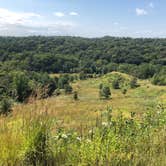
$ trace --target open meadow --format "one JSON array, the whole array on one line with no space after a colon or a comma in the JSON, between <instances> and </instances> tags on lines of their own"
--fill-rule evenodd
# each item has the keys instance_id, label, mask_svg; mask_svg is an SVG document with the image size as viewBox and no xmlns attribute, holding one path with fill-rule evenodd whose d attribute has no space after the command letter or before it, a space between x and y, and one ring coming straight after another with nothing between
<instances>
[{"instance_id":1,"label":"open meadow","mask_svg":"<svg viewBox=\"0 0 166 166\"><path fill-rule=\"evenodd\" d=\"M84 80L77 80L72 83L73 90L78 91L78 100L73 100L73 94L62 94L59 96L53 96L49 98L35 101L27 104L16 104L13 108L13 112L7 117L1 117L0 122L1 127L0 130L0 148L0 165L34 165L35 162L38 165L78 165L82 166L87 165L149 165L164 166L166 161L165 124L166 90L166 86L157 86L153 85L147 80L138 80L139 87L131 89L128 84L131 78L129 75L116 72L112 72L97 78L91 78ZM102 84L111 87L111 97L107 100L101 100L99 97L99 85ZM112 80L117 76L123 78L119 89L112 89ZM124 87L128 90L125 94L121 93Z\"/></svg>"}]
</instances>

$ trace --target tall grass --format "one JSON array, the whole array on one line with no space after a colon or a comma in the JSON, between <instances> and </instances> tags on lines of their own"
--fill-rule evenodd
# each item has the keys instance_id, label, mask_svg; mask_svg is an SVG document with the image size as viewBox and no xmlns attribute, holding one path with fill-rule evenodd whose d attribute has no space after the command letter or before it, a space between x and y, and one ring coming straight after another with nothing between
<instances>
[{"instance_id":1,"label":"tall grass","mask_svg":"<svg viewBox=\"0 0 166 166\"><path fill-rule=\"evenodd\" d=\"M17 165L40 166L50 166L54 165L61 166L79 166L104 165L115 166L165 166L166 162L166 110L161 104L156 111L149 111L139 120L135 118L135 113L132 112L130 117L126 118L120 113L116 118L112 116L112 109L109 108L102 112L101 116L96 121L96 125L87 130L80 132L75 132L74 130L68 131L57 125L57 122L45 113L40 115L26 116L17 118L7 117L9 118L2 117L0 121L1 128L0 129L0 165L9 165L13 166Z\"/></svg>"}]
</instances>

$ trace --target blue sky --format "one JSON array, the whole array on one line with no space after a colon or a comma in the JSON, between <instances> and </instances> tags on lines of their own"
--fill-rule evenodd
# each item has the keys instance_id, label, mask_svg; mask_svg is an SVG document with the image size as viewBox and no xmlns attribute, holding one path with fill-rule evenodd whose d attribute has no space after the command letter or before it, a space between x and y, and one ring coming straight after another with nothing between
<instances>
[{"instance_id":1,"label":"blue sky","mask_svg":"<svg viewBox=\"0 0 166 166\"><path fill-rule=\"evenodd\" d=\"M40 35L70 35L74 36L95 37L99 37L108 35L111 36L140 37L166 37L166 25L165 21L166 11L166 0L27 0L29 1L21 0L0 0L0 36L17 36Z\"/></svg>"}]
</instances>

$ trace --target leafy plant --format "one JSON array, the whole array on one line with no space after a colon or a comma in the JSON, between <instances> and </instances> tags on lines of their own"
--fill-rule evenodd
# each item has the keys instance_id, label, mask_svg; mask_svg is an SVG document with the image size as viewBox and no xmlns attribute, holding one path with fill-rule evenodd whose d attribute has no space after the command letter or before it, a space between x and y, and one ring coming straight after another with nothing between
<instances>
[{"instance_id":1,"label":"leafy plant","mask_svg":"<svg viewBox=\"0 0 166 166\"><path fill-rule=\"evenodd\" d=\"M0 102L0 114L6 115L12 111L12 103L11 99L5 96L5 98L4 96Z\"/></svg>"}]
</instances>

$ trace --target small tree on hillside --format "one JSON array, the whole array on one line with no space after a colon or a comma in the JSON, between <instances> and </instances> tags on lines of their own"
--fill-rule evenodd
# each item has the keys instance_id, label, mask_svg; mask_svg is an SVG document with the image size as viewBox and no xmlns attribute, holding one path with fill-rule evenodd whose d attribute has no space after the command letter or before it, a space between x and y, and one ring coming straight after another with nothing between
<instances>
[{"instance_id":1,"label":"small tree on hillside","mask_svg":"<svg viewBox=\"0 0 166 166\"><path fill-rule=\"evenodd\" d=\"M59 96L61 93L60 89L59 88L55 90L54 93L55 96Z\"/></svg>"},{"instance_id":2,"label":"small tree on hillside","mask_svg":"<svg viewBox=\"0 0 166 166\"><path fill-rule=\"evenodd\" d=\"M104 98L105 99L109 99L111 95L111 92L109 87L106 86L101 89L100 90L99 94L101 99Z\"/></svg>"},{"instance_id":3,"label":"small tree on hillside","mask_svg":"<svg viewBox=\"0 0 166 166\"><path fill-rule=\"evenodd\" d=\"M130 80L130 86L132 89L138 87L137 80L137 78L133 77L135 78L132 78L131 82Z\"/></svg>"},{"instance_id":4,"label":"small tree on hillside","mask_svg":"<svg viewBox=\"0 0 166 166\"><path fill-rule=\"evenodd\" d=\"M125 88L123 90L122 88L122 93L124 96L127 92L127 89Z\"/></svg>"},{"instance_id":5,"label":"small tree on hillside","mask_svg":"<svg viewBox=\"0 0 166 166\"><path fill-rule=\"evenodd\" d=\"M10 99L8 98L3 98L0 103L0 116L1 114L6 115L12 111L12 103Z\"/></svg>"},{"instance_id":6,"label":"small tree on hillside","mask_svg":"<svg viewBox=\"0 0 166 166\"><path fill-rule=\"evenodd\" d=\"M112 83L112 88L115 89L120 89L119 80L118 79L114 79Z\"/></svg>"},{"instance_id":7,"label":"small tree on hillside","mask_svg":"<svg viewBox=\"0 0 166 166\"><path fill-rule=\"evenodd\" d=\"M29 79L27 75L25 73L21 72L17 72L14 76L12 84L13 92L14 95L13 96L18 100L16 101L23 102L24 102L27 97L29 97L29 96L31 92L29 85Z\"/></svg>"},{"instance_id":8,"label":"small tree on hillside","mask_svg":"<svg viewBox=\"0 0 166 166\"><path fill-rule=\"evenodd\" d=\"M84 72L81 72L79 75L80 80L85 80L87 76L86 75Z\"/></svg>"},{"instance_id":9,"label":"small tree on hillside","mask_svg":"<svg viewBox=\"0 0 166 166\"><path fill-rule=\"evenodd\" d=\"M68 94L72 93L72 89L73 90L71 86L68 84L67 83L64 87L66 95L67 94Z\"/></svg>"},{"instance_id":10,"label":"small tree on hillside","mask_svg":"<svg viewBox=\"0 0 166 166\"><path fill-rule=\"evenodd\" d=\"M100 91L103 87L103 84L101 83L99 86Z\"/></svg>"},{"instance_id":11,"label":"small tree on hillside","mask_svg":"<svg viewBox=\"0 0 166 166\"><path fill-rule=\"evenodd\" d=\"M74 91L73 98L75 101L78 100L78 95L77 91Z\"/></svg>"}]
</instances>

